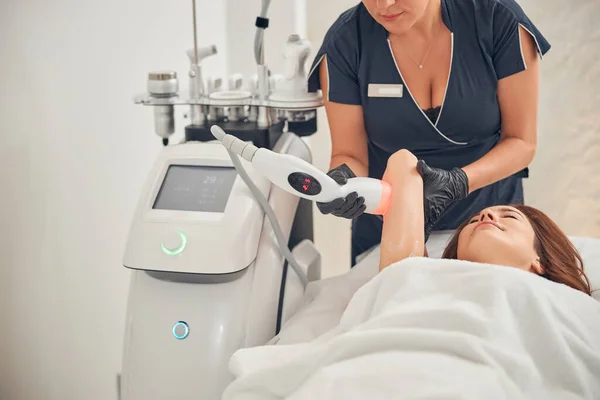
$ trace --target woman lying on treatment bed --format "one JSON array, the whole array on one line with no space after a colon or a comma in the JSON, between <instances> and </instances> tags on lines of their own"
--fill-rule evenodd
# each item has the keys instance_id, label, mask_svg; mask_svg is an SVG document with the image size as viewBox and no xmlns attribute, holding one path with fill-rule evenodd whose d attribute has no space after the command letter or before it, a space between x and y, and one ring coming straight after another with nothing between
<instances>
[{"instance_id":1,"label":"woman lying on treatment bed","mask_svg":"<svg viewBox=\"0 0 600 400\"><path fill-rule=\"evenodd\" d=\"M435 170L420 162L407 150L390 156L383 179L392 185L392 199L383 222L379 272L363 260L344 278L323 283L323 292L309 291L304 308L283 327L278 339L270 345L237 350L228 364L236 379L226 390L223 400L262 399L322 400L403 398L410 399L584 399L597 400L600 392L600 304L590 295L590 283L584 273L580 254L556 225L541 212L529 207L498 206L485 209L461 225L445 251L444 260L426 257L424 219L429 218L439 198L453 199L451 192L466 183L458 178L462 172Z\"/></svg>"},{"instance_id":2,"label":"woman lying on treatment bed","mask_svg":"<svg viewBox=\"0 0 600 400\"><path fill-rule=\"evenodd\" d=\"M524 205L512 206L504 205L485 209L465 221L459 226L444 252L442 258L454 259L513 267L525 270L591 295L590 283L584 272L582 260L577 250L556 224L547 216L539 210ZM408 257L417 257L426 255L424 225L424 193L439 183L447 172L430 168L407 150L401 150L390 157L383 179L392 185L393 196L384 220L380 252L380 271L390 265ZM451 187L441 189L452 191Z\"/></svg>"}]
</instances>

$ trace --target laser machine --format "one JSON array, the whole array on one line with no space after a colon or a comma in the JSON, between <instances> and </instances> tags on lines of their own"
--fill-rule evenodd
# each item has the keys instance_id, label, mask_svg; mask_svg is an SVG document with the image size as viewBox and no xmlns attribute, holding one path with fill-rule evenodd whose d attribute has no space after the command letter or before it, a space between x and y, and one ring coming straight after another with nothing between
<instances>
[{"instance_id":1,"label":"laser machine","mask_svg":"<svg viewBox=\"0 0 600 400\"><path fill-rule=\"evenodd\" d=\"M307 93L305 65L310 54L310 43L296 35L290 36L284 46L285 74L273 75L264 62L262 37L268 24L267 14L269 1L263 0L255 37L256 75L247 79L236 74L224 81L223 77L203 77L201 65L203 60L218 53L216 46L198 47L196 33L196 4L193 0L194 48L186 52L190 62L187 78L190 90L180 91L180 80L176 71L153 71L148 74L147 92L135 97L134 102L152 108L156 133L163 141L164 146L149 174L132 219L123 262L131 271L122 367L118 381L119 395L122 400L157 400L218 399L233 377L228 370L228 360L237 349L266 343L275 336L279 328L292 314L302 296L306 282L320 278L320 257L312 242L312 203L275 186L243 159L236 161L210 131L211 126L217 125L241 140L277 153L292 155L311 163L311 153L300 137L316 133L316 109L324 104L320 94ZM170 136L175 132L174 109L180 106L189 107L190 122L185 128L185 140L181 143L169 143ZM239 174L233 161L242 163L244 174Z\"/></svg>"}]
</instances>

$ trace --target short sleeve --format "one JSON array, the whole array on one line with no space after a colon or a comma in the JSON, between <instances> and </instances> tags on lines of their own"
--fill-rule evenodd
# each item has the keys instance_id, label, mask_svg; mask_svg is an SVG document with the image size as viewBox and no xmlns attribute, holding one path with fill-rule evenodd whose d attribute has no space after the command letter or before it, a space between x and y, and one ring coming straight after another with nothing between
<instances>
[{"instance_id":1,"label":"short sleeve","mask_svg":"<svg viewBox=\"0 0 600 400\"><path fill-rule=\"evenodd\" d=\"M325 94L330 101L338 103L357 105L361 105L360 87L358 79L358 38L351 26L346 25L338 26L339 21L334 24L325 37L324 41L313 62L309 73L308 82L308 88L309 92L315 92L321 89L321 83L319 69L321 62L326 58L328 82L327 93Z\"/></svg>"},{"instance_id":2,"label":"short sleeve","mask_svg":"<svg viewBox=\"0 0 600 400\"><path fill-rule=\"evenodd\" d=\"M494 0L495 7L493 13L493 60L494 66L498 80L525 70L526 66L522 50L521 39L519 32L519 25L533 37L538 53L541 58L549 51L550 45L541 33L524 12L522 8L513 0Z\"/></svg>"}]
</instances>

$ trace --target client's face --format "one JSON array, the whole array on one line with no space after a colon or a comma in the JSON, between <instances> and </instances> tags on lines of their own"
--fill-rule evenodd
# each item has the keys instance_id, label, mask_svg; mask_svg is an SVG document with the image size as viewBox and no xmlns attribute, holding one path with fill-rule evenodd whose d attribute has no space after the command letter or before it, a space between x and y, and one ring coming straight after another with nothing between
<instances>
[{"instance_id":1,"label":"client's face","mask_svg":"<svg viewBox=\"0 0 600 400\"><path fill-rule=\"evenodd\" d=\"M527 217L515 208L506 206L498 206L485 209L473 217L459 234L457 254L458 259L484 263L510 266L540 274L542 271L539 261L539 257L534 247L535 239L535 233Z\"/></svg>"}]
</instances>

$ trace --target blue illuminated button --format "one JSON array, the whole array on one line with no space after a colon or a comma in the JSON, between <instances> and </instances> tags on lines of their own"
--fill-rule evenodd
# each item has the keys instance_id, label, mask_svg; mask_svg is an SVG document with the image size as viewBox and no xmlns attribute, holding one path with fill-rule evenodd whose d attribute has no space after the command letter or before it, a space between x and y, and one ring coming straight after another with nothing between
<instances>
[{"instance_id":1,"label":"blue illuminated button","mask_svg":"<svg viewBox=\"0 0 600 400\"><path fill-rule=\"evenodd\" d=\"M178 255L183 252L187 244L187 237L184 233L180 231L176 231L168 235L161 243L162 251L166 254L170 256L174 256Z\"/></svg>"},{"instance_id":2,"label":"blue illuminated button","mask_svg":"<svg viewBox=\"0 0 600 400\"><path fill-rule=\"evenodd\" d=\"M189 327L186 322L180 321L173 326L173 327L172 331L173 335L176 339L181 340L185 339L189 334Z\"/></svg>"}]
</instances>

